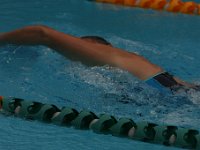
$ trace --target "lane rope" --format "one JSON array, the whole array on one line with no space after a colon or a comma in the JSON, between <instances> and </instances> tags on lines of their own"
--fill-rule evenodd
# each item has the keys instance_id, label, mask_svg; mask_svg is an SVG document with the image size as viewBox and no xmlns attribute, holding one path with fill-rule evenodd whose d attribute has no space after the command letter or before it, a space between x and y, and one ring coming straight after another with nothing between
<instances>
[{"instance_id":1,"label":"lane rope","mask_svg":"<svg viewBox=\"0 0 200 150\"><path fill-rule=\"evenodd\" d=\"M101 134L109 134L120 137L125 137L134 140L157 144L162 144L167 146L171 146L189 149L200 149L200 134L198 130L185 128L169 125L160 125L153 123L144 121L140 122L135 122L129 118L124 118L117 119L113 116L108 114L103 114L97 115L92 112L87 110L83 110L79 112L76 109L67 107L59 108L52 104L44 104L40 102L26 100L18 98L10 97L6 97L0 96L0 103L1 113L6 115L10 114L24 119L41 121L47 123L52 123L56 125L64 126L68 127L72 126L77 129L81 129L84 130L89 129L96 133Z\"/></svg>"},{"instance_id":2,"label":"lane rope","mask_svg":"<svg viewBox=\"0 0 200 150\"><path fill-rule=\"evenodd\" d=\"M138 7L148 9L152 9L162 11L160 10L176 13L191 14L196 15L200 15L200 4L196 3L192 1L182 2L184 1L178 0L142 0L89 0L92 1L105 3L109 3L114 4L127 6L134 7Z\"/></svg>"}]
</instances>

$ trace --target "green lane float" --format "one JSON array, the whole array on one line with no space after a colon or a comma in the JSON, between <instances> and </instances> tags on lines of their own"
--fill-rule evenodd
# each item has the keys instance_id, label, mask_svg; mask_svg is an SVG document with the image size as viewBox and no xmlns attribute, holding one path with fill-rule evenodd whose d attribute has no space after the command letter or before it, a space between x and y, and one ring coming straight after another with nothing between
<instances>
[{"instance_id":1,"label":"green lane float","mask_svg":"<svg viewBox=\"0 0 200 150\"><path fill-rule=\"evenodd\" d=\"M134 123L131 119L125 118L120 118L119 121L110 128L110 131L113 136L115 136L128 137L128 135L128 134L132 127L134 130L136 127L136 123ZM130 138L131 136L131 135L129 136Z\"/></svg>"},{"instance_id":2,"label":"green lane float","mask_svg":"<svg viewBox=\"0 0 200 150\"><path fill-rule=\"evenodd\" d=\"M161 144L168 146L170 146L173 142L175 140L171 141L170 142L170 137L174 137L176 135L175 130L176 132L177 128L176 126L157 126L153 129L155 129L156 133L154 138L156 143Z\"/></svg>"},{"instance_id":3,"label":"green lane float","mask_svg":"<svg viewBox=\"0 0 200 150\"><path fill-rule=\"evenodd\" d=\"M71 126L71 121L75 119L78 115L78 111L74 110L76 109L70 108L64 107L66 108L62 108L61 111L60 111L56 113L55 114L51 119L52 123L56 124L56 125Z\"/></svg>"},{"instance_id":4,"label":"green lane float","mask_svg":"<svg viewBox=\"0 0 200 150\"><path fill-rule=\"evenodd\" d=\"M155 135L155 131L154 126L155 128L156 124L145 122L139 122L137 123L136 124L136 130L133 138L138 140L150 142L154 140Z\"/></svg>"},{"instance_id":5,"label":"green lane float","mask_svg":"<svg viewBox=\"0 0 200 150\"><path fill-rule=\"evenodd\" d=\"M90 124L93 120L97 118L97 116L92 112L85 110L83 112L82 110L74 120L73 119L71 123L72 125L73 126L78 129L89 129Z\"/></svg>"},{"instance_id":6,"label":"green lane float","mask_svg":"<svg viewBox=\"0 0 200 150\"><path fill-rule=\"evenodd\" d=\"M114 4L127 6L134 7L138 7L148 9L160 10L158 11L164 10L169 12L178 13L189 14L200 15L200 4L196 3L192 1L184 2L180 0L89 0L92 1L105 3L109 3Z\"/></svg>"},{"instance_id":7,"label":"green lane float","mask_svg":"<svg viewBox=\"0 0 200 150\"><path fill-rule=\"evenodd\" d=\"M98 116L92 112L87 110L82 110L84 111L79 112L75 109L67 107L64 107L60 109L54 105L48 104L44 104L39 102L31 101L26 101L22 99L9 97L9 98L4 97L0 96L0 106L1 112L7 112L21 118L26 119L37 120L48 123L52 123L56 125L65 126L72 126L77 129L90 129L96 133L103 134L110 134L114 136L122 137L126 137L130 139L137 140L150 143L158 144L162 144L167 146L171 146L189 149L193 149L200 150L200 134L198 130L192 129L181 128L176 126L168 126L160 125L153 123L142 121L144 122L135 122L131 119L127 118L121 118L118 120L113 116L106 114L102 114Z\"/></svg>"},{"instance_id":8,"label":"green lane float","mask_svg":"<svg viewBox=\"0 0 200 150\"><path fill-rule=\"evenodd\" d=\"M109 134L110 130L109 131L110 127L111 127L118 122L117 121L113 116L112 116L105 114L101 114L103 115L100 115L99 119L89 127L94 131L94 132L99 133Z\"/></svg>"}]
</instances>

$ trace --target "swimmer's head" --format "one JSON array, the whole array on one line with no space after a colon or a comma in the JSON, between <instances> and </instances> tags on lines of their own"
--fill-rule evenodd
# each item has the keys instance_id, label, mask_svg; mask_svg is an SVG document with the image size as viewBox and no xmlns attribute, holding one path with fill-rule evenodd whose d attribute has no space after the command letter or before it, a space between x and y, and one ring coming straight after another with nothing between
<instances>
[{"instance_id":1,"label":"swimmer's head","mask_svg":"<svg viewBox=\"0 0 200 150\"><path fill-rule=\"evenodd\" d=\"M108 41L101 37L97 36L82 36L81 39L91 42L95 43L104 44L105 45L112 46L112 44L108 42Z\"/></svg>"}]
</instances>

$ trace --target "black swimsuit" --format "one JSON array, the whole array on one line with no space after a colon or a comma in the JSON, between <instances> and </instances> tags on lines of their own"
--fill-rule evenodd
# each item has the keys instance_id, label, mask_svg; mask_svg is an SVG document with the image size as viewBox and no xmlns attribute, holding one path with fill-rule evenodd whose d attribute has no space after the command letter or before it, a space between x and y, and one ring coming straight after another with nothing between
<instances>
[{"instance_id":1,"label":"black swimsuit","mask_svg":"<svg viewBox=\"0 0 200 150\"><path fill-rule=\"evenodd\" d=\"M145 82L151 86L156 88L161 92L167 93L171 92L169 93L176 91L181 88L184 88L184 86L176 82L172 75L171 75L167 72L162 72L158 74L157 74L154 76L146 80Z\"/></svg>"}]
</instances>

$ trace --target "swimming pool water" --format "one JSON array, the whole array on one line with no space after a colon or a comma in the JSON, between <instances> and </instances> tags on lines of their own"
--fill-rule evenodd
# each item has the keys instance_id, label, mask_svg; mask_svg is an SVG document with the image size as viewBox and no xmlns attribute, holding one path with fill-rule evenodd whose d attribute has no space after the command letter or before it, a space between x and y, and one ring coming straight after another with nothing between
<instances>
[{"instance_id":1,"label":"swimming pool water","mask_svg":"<svg viewBox=\"0 0 200 150\"><path fill-rule=\"evenodd\" d=\"M70 106L79 110L88 109L98 114L103 113L108 113L118 117L129 117L136 121L144 120L153 122L194 128L199 129L200 100L199 99L200 93L191 91L189 95L164 96L124 71L106 66L102 67L87 67L78 62L74 62L70 61L49 49L42 46L31 47L25 46L18 47L11 45L0 47L0 87L1 95L18 97L31 100L36 100L45 103L52 103L58 106ZM199 58L200 50L200 42L199 38L200 32L199 26L200 22L199 16L182 15L156 11L93 3L86 1L77 0L37 1L26 1L2 0L0 3L0 32L4 32L24 26L28 25L39 24L47 25L63 32L77 36L88 35L99 35L104 37L118 47L141 54L150 60L183 79L195 83L200 83ZM53 149L102 149L106 150L113 149L153 149L157 150L162 149L177 149L155 145L109 136L95 134L90 131L81 131L70 128L59 127L34 121L32 122L2 115L0 124L1 132L0 149Z\"/></svg>"}]
</instances>

